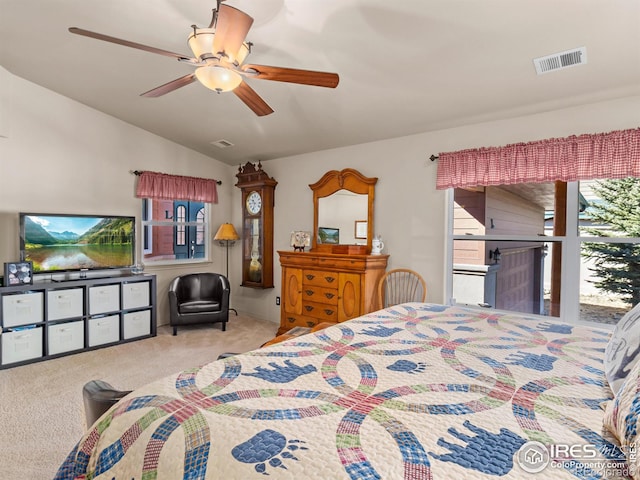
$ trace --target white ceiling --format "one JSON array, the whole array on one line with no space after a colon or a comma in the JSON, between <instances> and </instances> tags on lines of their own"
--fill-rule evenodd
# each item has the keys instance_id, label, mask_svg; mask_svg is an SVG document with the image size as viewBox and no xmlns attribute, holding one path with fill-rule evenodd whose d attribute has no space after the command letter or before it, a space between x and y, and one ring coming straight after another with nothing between
<instances>
[{"instance_id":1,"label":"white ceiling","mask_svg":"<svg viewBox=\"0 0 640 480\"><path fill-rule=\"evenodd\" d=\"M191 72L193 68L171 58L71 34L67 27L78 27L190 56L186 41L191 25L208 26L215 0L0 0L0 65L16 75L154 133L232 165L372 141L640 94L640 2L636 0L233 0L226 2L256 19L246 39L255 45L246 62L339 73L340 85L332 89L253 79L247 81L276 112L259 118L232 93L217 94L196 82L159 98L143 98L139 94ZM585 46L588 64L536 76L533 58ZM236 146L221 150L210 143L224 138Z\"/></svg>"}]
</instances>

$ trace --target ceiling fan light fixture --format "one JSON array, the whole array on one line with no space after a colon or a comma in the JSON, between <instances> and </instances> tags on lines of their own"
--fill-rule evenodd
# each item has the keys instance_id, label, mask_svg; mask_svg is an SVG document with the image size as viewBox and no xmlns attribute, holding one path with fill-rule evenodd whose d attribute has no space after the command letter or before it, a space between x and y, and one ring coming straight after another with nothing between
<instances>
[{"instance_id":1,"label":"ceiling fan light fixture","mask_svg":"<svg viewBox=\"0 0 640 480\"><path fill-rule=\"evenodd\" d=\"M198 80L206 87L217 92L225 92L234 90L242 81L242 76L235 72L226 68L218 66L204 66L196 69L195 74Z\"/></svg>"},{"instance_id":2,"label":"ceiling fan light fixture","mask_svg":"<svg viewBox=\"0 0 640 480\"><path fill-rule=\"evenodd\" d=\"M193 31L188 39L188 44L194 55L198 59L202 59L202 55L206 55L208 57L212 57L213 44L215 33L215 29L211 28L195 28L194 25Z\"/></svg>"},{"instance_id":3,"label":"ceiling fan light fixture","mask_svg":"<svg viewBox=\"0 0 640 480\"><path fill-rule=\"evenodd\" d=\"M230 58L230 61L238 66L242 64L251 51L251 43L247 42L243 42L239 50L234 58Z\"/></svg>"}]
</instances>

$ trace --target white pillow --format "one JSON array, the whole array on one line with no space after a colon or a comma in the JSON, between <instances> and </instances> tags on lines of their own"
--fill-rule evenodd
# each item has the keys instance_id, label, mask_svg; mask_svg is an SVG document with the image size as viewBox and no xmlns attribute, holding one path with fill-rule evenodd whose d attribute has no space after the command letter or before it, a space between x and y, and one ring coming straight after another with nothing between
<instances>
[{"instance_id":1,"label":"white pillow","mask_svg":"<svg viewBox=\"0 0 640 480\"><path fill-rule=\"evenodd\" d=\"M640 320L640 303L626 313L616 326L612 335L605 349L605 354L604 367L606 376L612 391L616 396L625 379L631 370L640 358L640 322L636 326L636 321Z\"/></svg>"},{"instance_id":2,"label":"white pillow","mask_svg":"<svg viewBox=\"0 0 640 480\"><path fill-rule=\"evenodd\" d=\"M603 425L610 433L614 435L620 448L625 455L628 466L628 473L633 479L640 480L640 472L638 468L638 453L637 448L639 439L640 413L640 362L636 362L623 383L614 400L608 403L603 419Z\"/></svg>"}]
</instances>

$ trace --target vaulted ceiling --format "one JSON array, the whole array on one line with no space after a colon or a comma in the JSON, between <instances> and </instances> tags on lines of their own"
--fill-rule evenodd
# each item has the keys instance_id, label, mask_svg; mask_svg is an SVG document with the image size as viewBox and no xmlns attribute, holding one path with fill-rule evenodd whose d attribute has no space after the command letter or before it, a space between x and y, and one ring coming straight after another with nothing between
<instances>
[{"instance_id":1,"label":"vaulted ceiling","mask_svg":"<svg viewBox=\"0 0 640 480\"><path fill-rule=\"evenodd\" d=\"M232 93L217 94L196 82L157 98L142 98L140 94L193 71L193 67L171 58L68 33L69 26L81 28L190 56L187 40L192 25L208 26L216 2L208 0L0 0L0 64L13 74L161 136L232 165L355 144L640 94L640 3L636 0L395 0L227 0L227 4L245 12L255 19L246 39L254 44L248 63L337 72L341 83L334 89L255 79L246 81L275 111L259 118ZM537 76L533 59L579 47L586 47L586 63ZM234 145L222 150L211 143L222 139Z\"/></svg>"}]
</instances>

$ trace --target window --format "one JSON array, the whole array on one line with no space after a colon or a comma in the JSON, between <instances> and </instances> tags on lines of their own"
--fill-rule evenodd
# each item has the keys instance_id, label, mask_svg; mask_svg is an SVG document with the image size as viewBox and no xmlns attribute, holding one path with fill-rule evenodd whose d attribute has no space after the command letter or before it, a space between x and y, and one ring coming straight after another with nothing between
<instances>
[{"instance_id":1,"label":"window","mask_svg":"<svg viewBox=\"0 0 640 480\"><path fill-rule=\"evenodd\" d=\"M194 202L178 200L159 200L143 199L142 206L143 248L144 262L160 262L164 263L187 262L207 259L209 256L207 239L209 230L208 215L208 204L201 202Z\"/></svg>"},{"instance_id":2,"label":"window","mask_svg":"<svg viewBox=\"0 0 640 480\"><path fill-rule=\"evenodd\" d=\"M612 324L617 322L628 309L637 302L640 291L640 214L636 213L640 190L640 179L626 179L565 183L521 184L451 190L451 264L449 286L451 302L528 313ZM635 187L639 192L635 203L627 201L617 202L617 198L626 198Z\"/></svg>"}]
</instances>

